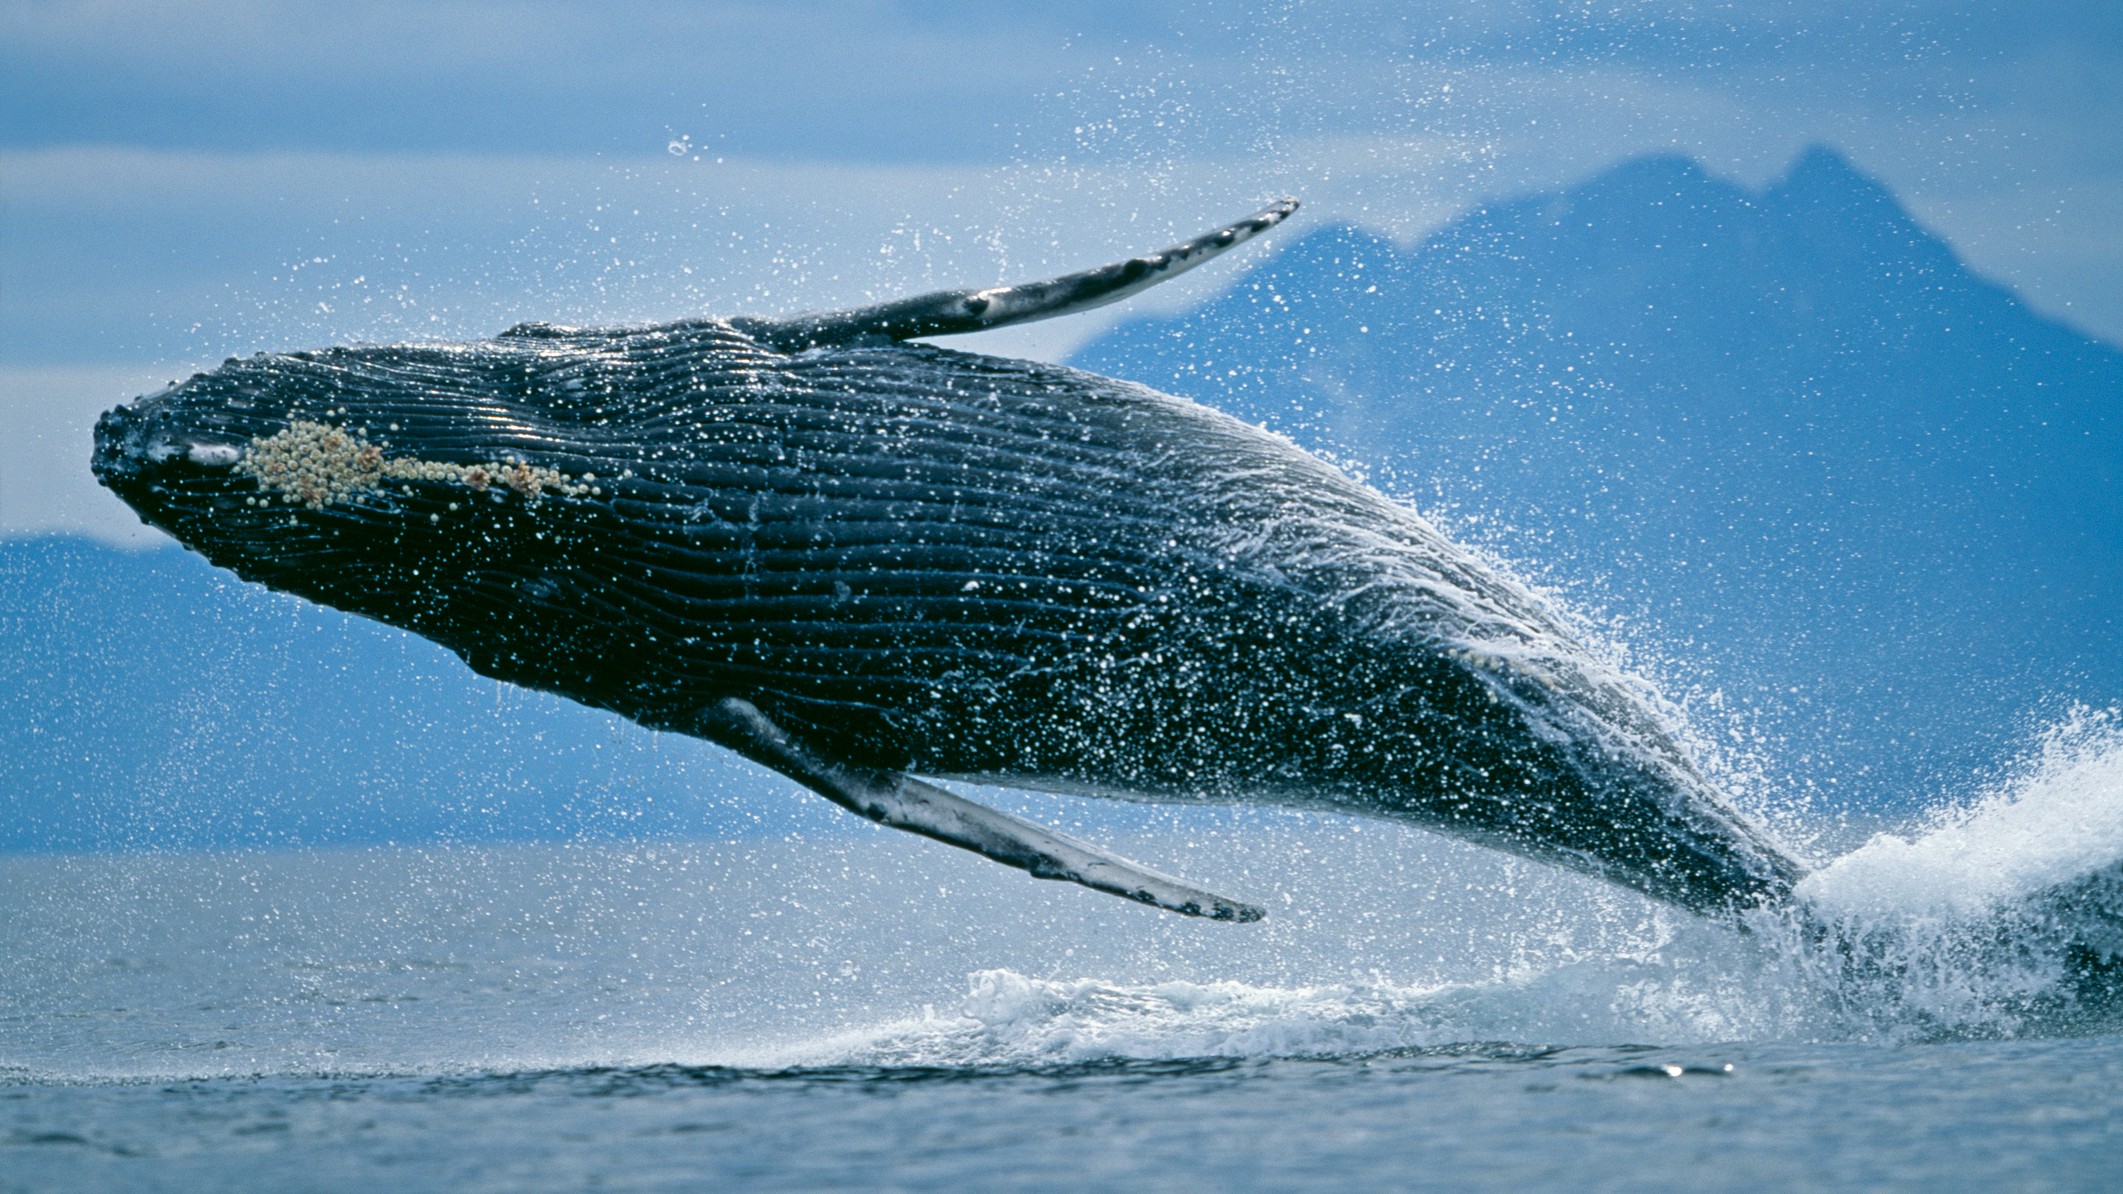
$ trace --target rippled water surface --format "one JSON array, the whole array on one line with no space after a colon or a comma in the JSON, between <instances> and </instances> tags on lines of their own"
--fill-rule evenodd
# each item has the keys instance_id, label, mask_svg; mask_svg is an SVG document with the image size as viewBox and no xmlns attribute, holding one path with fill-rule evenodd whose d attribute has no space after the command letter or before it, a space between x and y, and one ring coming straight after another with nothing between
<instances>
[{"instance_id":1,"label":"rippled water surface","mask_svg":"<svg viewBox=\"0 0 2123 1194\"><path fill-rule=\"evenodd\" d=\"M2109 1189L2123 1158L2114 1094L2123 1078L2123 1047L2110 1039L1888 1047L1864 1045L1531 1049L1484 1045L1316 1059L1119 1060L1016 1067L851 1067L768 1071L679 1065L421 1076L291 1076L114 1085L0 1087L7 1183L29 1189L75 1182L195 1190L232 1178L280 1189L346 1188L387 1180L404 1189L716 1188L743 1181L780 1188L1434 1188L2073 1189Z\"/></svg>"},{"instance_id":2,"label":"rippled water surface","mask_svg":"<svg viewBox=\"0 0 2123 1194\"><path fill-rule=\"evenodd\" d=\"M2111 954L2120 757L2100 728L1948 825L1867 845L1809 882L1806 923L1760 922L1744 933L1673 914L1599 884L1388 825L1272 814L1152 815L1106 837L1132 855L1269 904L1270 921L1242 927L1175 918L880 831L813 840L0 859L0 1188L349 1188L387 1181L399 1189L791 1187L1000 1188L1580 1187L2104 1189L2123 1168L2123 1055ZM1062 802L1029 811L1066 822Z\"/></svg>"}]
</instances>

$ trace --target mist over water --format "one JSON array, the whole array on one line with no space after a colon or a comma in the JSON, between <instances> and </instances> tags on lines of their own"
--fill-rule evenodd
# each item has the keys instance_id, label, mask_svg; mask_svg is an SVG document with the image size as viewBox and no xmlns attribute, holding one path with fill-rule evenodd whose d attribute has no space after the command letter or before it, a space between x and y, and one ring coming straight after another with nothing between
<instances>
[{"instance_id":1,"label":"mist over water","mask_svg":"<svg viewBox=\"0 0 2123 1194\"><path fill-rule=\"evenodd\" d=\"M270 1075L491 1073L612 1066L1019 1068L1118 1061L1351 1057L1491 1042L1533 1048L2018 1038L2113 1031L2123 868L2123 726L2089 711L2047 732L2012 778L1915 830L1879 835L1811 875L1792 914L1758 913L1745 931L1680 914L1601 883L1390 824L1266 811L1144 810L1116 845L1135 857L1265 903L1271 919L1255 926L1202 923L1022 876L941 847L866 827L814 839L15 858L1 860L0 1074L38 1083ZM1066 824L1074 801L987 793L1032 815Z\"/></svg>"}]
</instances>

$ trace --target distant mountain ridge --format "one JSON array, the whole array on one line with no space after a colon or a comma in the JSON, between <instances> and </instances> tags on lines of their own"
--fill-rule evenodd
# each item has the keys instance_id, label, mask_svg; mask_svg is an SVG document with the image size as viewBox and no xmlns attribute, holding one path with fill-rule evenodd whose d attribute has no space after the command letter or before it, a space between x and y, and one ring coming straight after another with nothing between
<instances>
[{"instance_id":1,"label":"distant mountain ridge","mask_svg":"<svg viewBox=\"0 0 2123 1194\"><path fill-rule=\"evenodd\" d=\"M2036 315L2008 291L1973 274L1882 187L1832 150L1816 146L1758 193L1711 176L1686 158L1656 157L1625 163L1576 187L1483 206L1408 249L1350 227L1322 228L1288 245L1220 297L1182 315L1123 323L1077 351L1070 363L1196 398L1351 461L1588 603L1628 617L1627 636L1673 664L1668 673L1749 708L1786 777L1817 782L1867 802L1914 800L1990 761L2072 699L2107 704L2123 695L2123 352Z\"/></svg>"}]
</instances>

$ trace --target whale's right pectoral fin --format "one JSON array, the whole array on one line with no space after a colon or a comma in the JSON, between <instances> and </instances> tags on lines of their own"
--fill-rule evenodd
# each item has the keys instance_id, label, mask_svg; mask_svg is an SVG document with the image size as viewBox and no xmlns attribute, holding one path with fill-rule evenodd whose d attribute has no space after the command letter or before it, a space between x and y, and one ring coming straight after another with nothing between
<instances>
[{"instance_id":1,"label":"whale's right pectoral fin","mask_svg":"<svg viewBox=\"0 0 2123 1194\"><path fill-rule=\"evenodd\" d=\"M901 773L846 767L807 750L749 702L733 698L721 701L705 716L703 730L711 739L785 775L859 815L888 826L914 832L1024 870L1038 878L1064 880L1183 914L1243 922L1259 921L1265 914L1257 907L1218 896L1156 872L1094 846L975 803Z\"/></svg>"},{"instance_id":2,"label":"whale's right pectoral fin","mask_svg":"<svg viewBox=\"0 0 2123 1194\"><path fill-rule=\"evenodd\" d=\"M912 338L969 333L1070 314L1115 302L1176 276L1275 226L1297 209L1298 200L1287 198L1249 217L1161 251L1042 281L980 289L941 291L860 308L807 313L784 317L738 317L730 323L757 341L784 352L831 345L895 342Z\"/></svg>"}]
</instances>

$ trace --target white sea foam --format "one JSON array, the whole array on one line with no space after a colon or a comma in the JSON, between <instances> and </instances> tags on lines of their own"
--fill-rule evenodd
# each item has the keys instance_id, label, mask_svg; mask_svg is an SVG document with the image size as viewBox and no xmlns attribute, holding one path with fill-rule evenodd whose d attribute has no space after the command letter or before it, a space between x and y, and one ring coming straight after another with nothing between
<instances>
[{"instance_id":1,"label":"white sea foam","mask_svg":"<svg viewBox=\"0 0 2123 1194\"><path fill-rule=\"evenodd\" d=\"M1777 1003L1739 975L1758 979L1763 971L1726 956L1707 966L1701 952L1689 948L1678 954L1585 960L1495 982L1405 986L1386 982L1285 986L1231 980L1135 982L1096 978L1039 979L1007 968L974 972L955 1006L752 1052L747 1063L781 1066L1035 1066L1126 1059L1337 1057L1478 1043L1697 1043L1786 1035L1763 1017Z\"/></svg>"},{"instance_id":2,"label":"white sea foam","mask_svg":"<svg viewBox=\"0 0 2123 1194\"><path fill-rule=\"evenodd\" d=\"M2080 711L2046 733L2016 777L1967 807L1948 813L1930 830L1911 837L1883 833L1801 882L1799 896L1825 915L1838 918L1927 917L1979 917L2046 894L2123 863L2123 726L2114 712Z\"/></svg>"},{"instance_id":3,"label":"white sea foam","mask_svg":"<svg viewBox=\"0 0 2123 1194\"><path fill-rule=\"evenodd\" d=\"M1040 980L1005 968L971 974L964 999L949 1012L889 1022L786 1048L778 1059L784 1064L944 1065L954 1066L1060 1064L1118 1058L1141 1059L1340 1055L1445 1043L1455 1039L1451 1025L1437 1014L1429 992L1381 986L1271 987L1232 981L1129 984L1100 979Z\"/></svg>"},{"instance_id":4,"label":"white sea foam","mask_svg":"<svg viewBox=\"0 0 2123 1194\"><path fill-rule=\"evenodd\" d=\"M2087 959L2123 958L2123 729L2115 713L2081 710L2043 735L2013 777L1908 835L1882 834L1804 881L1798 915L1761 917L1746 936L1689 920L1639 925L1586 950L1583 941L1522 953L1508 972L1480 981L1278 984L1232 980L1140 982L1118 977L1037 978L1008 968L974 972L956 1006L813 1039L772 1052L781 1064L942 1065L1040 1065L1115 1059L1342 1055L1476 1042L1685 1044L1744 1039L1896 1039L2086 1031L2115 1022L2114 994L2088 982ZM1480 915L1480 900L1453 913ZM1594 916L1630 915L1611 905Z\"/></svg>"}]
</instances>

